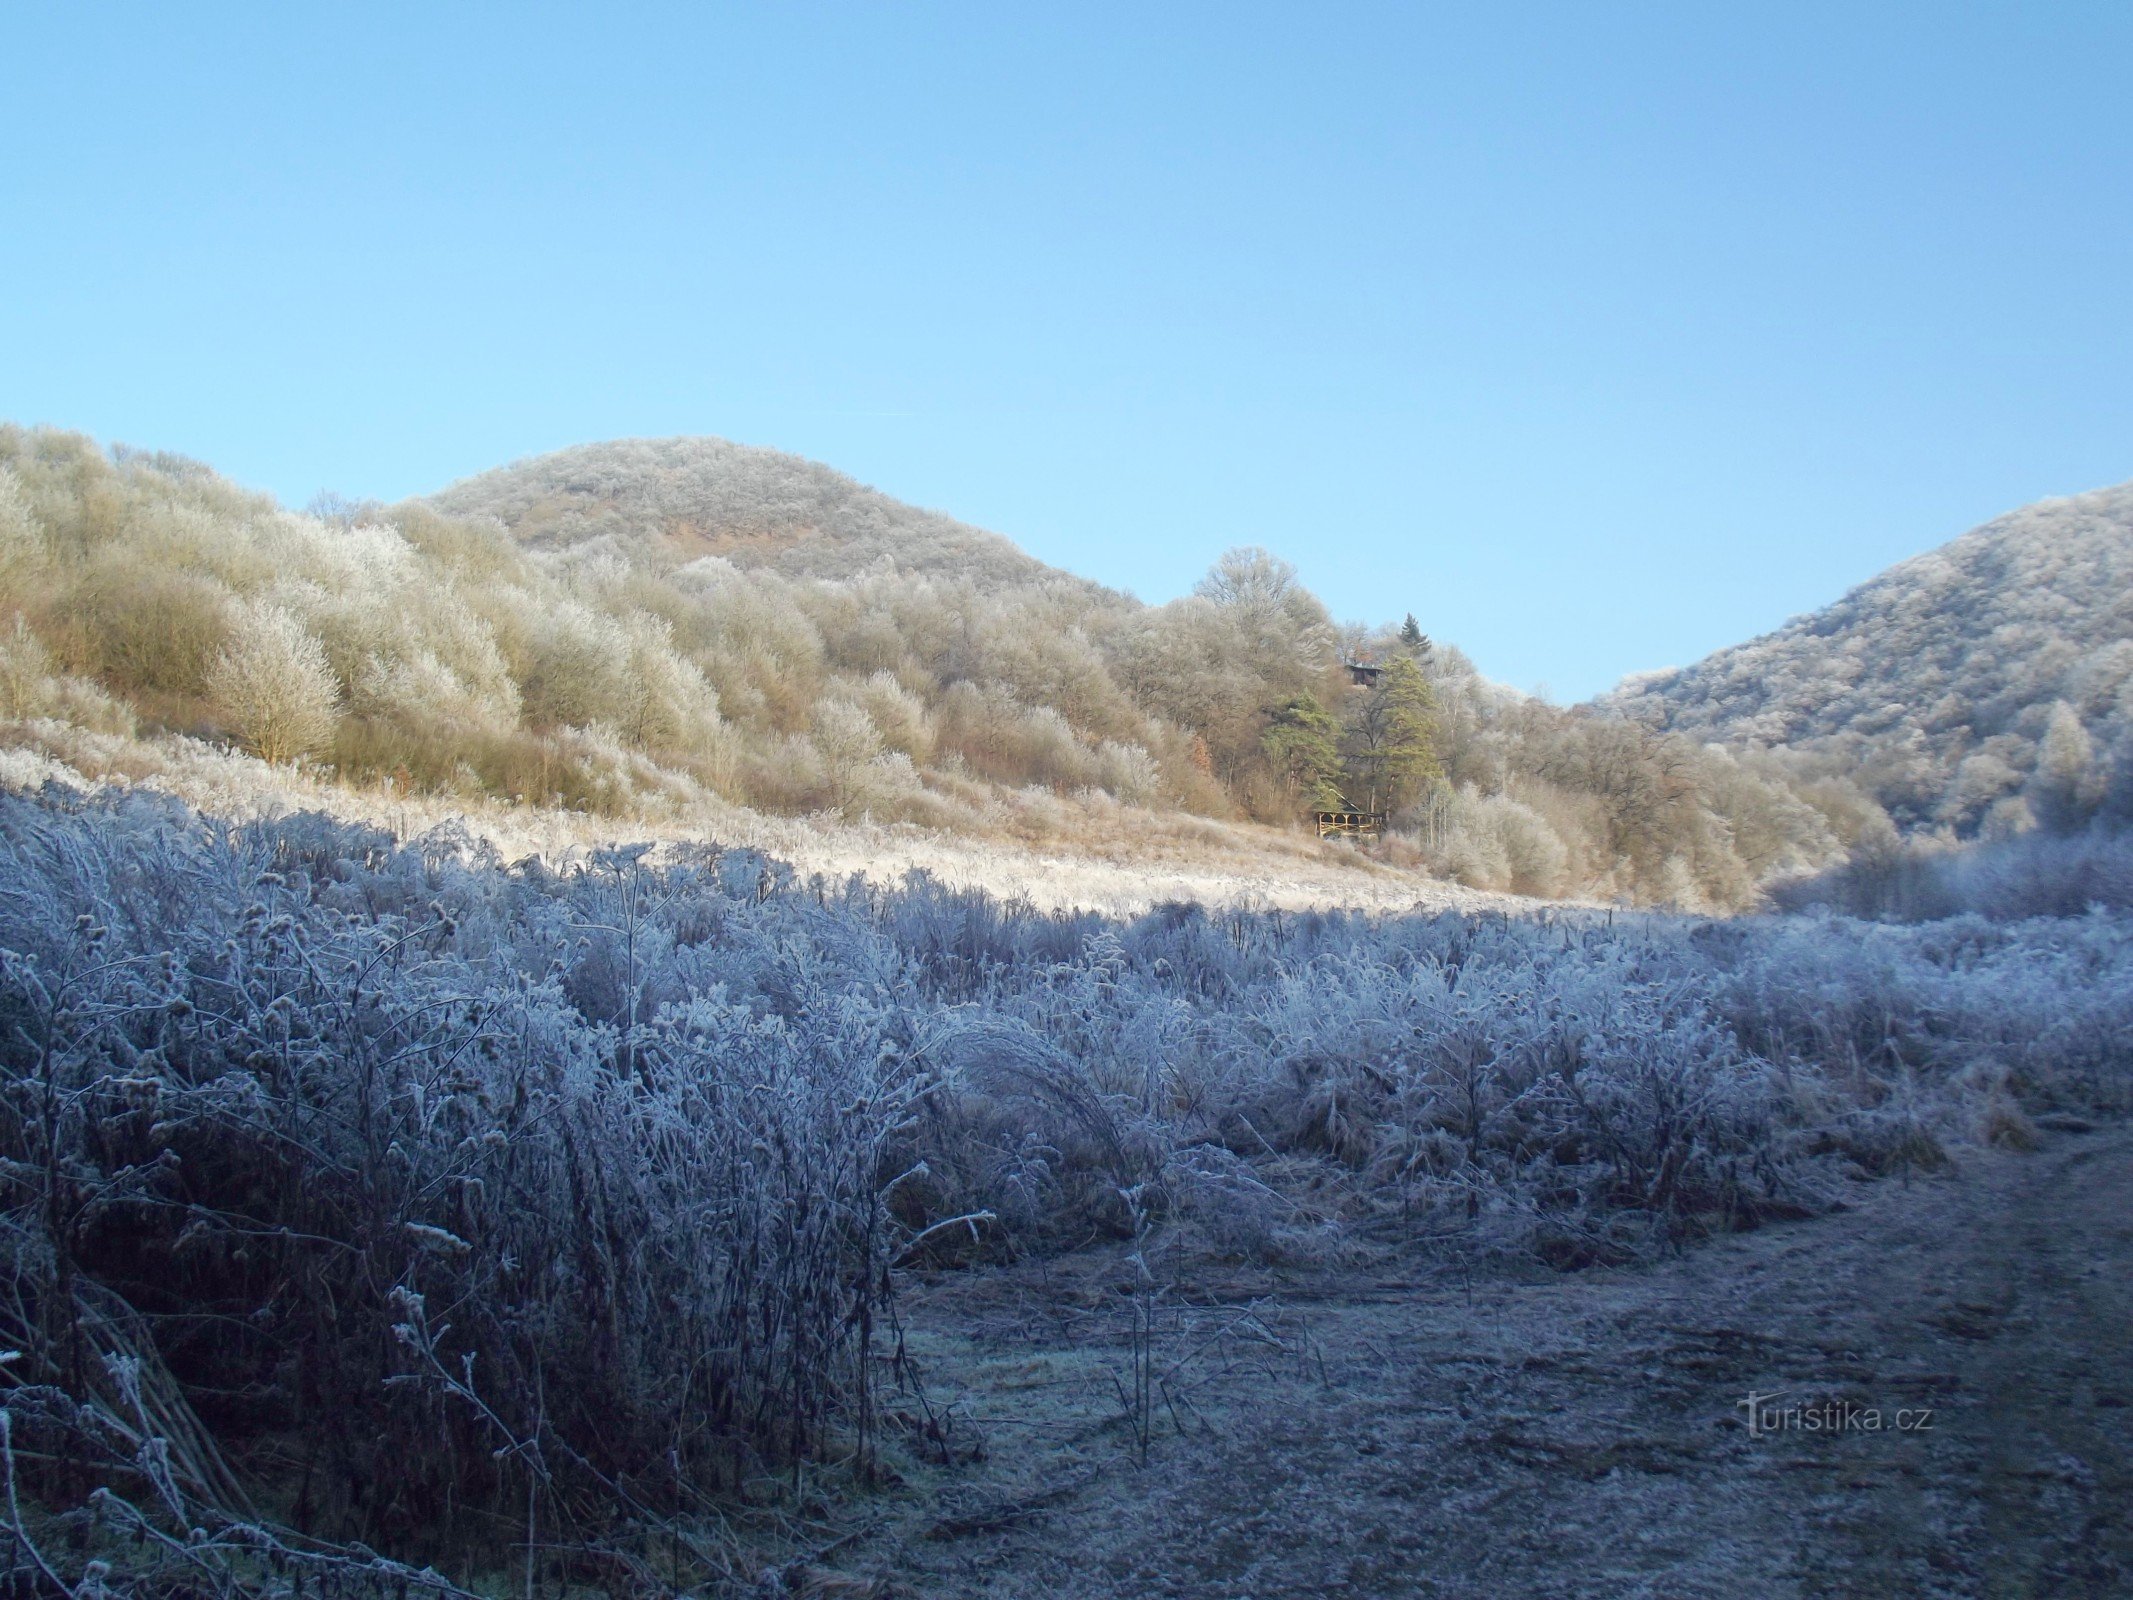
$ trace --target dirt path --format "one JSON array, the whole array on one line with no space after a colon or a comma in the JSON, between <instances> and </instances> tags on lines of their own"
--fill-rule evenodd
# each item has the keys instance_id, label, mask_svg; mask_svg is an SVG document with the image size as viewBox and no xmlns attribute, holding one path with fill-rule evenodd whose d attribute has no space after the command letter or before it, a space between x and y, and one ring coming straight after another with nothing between
<instances>
[{"instance_id":1,"label":"dirt path","mask_svg":"<svg viewBox=\"0 0 2133 1600\"><path fill-rule=\"evenodd\" d=\"M893 1592L924 1595L1653 1597L2133 1595L2133 1130L2054 1131L2038 1153L1970 1152L1945 1176L1859 1186L1853 1211L1714 1243L1658 1267L1466 1286L1294 1280L1255 1314L1211 1308L1166 1325L1156 1342L1158 1367L1177 1363L1185 1404L1159 1407L1146 1466L1135 1465L1115 1374L1131 1374L1125 1318L1099 1279L945 1284L918 1297L914 1322L956 1445L981 1440L985 1460L910 1478L879 1535L845 1552L846 1571L892 1574ZM1754 1393L1768 1415L1751 1428L1742 1401Z\"/></svg>"}]
</instances>

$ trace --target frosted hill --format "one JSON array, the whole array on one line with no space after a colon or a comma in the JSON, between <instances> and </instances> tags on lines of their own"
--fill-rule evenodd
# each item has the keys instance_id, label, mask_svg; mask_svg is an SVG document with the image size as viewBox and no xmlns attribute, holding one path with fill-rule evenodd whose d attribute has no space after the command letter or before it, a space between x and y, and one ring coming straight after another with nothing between
<instances>
[{"instance_id":1,"label":"frosted hill","mask_svg":"<svg viewBox=\"0 0 2133 1600\"><path fill-rule=\"evenodd\" d=\"M1412 656L1390 686L1359 685L1342 662L1356 652L1387 660L1405 648L1395 627L1337 624L1288 563L1256 547L1224 552L1192 593L1155 607L1040 564L992 534L894 502L818 464L707 439L608 443L534 459L457 484L432 501L335 503L297 514L192 462L0 422L0 746L27 775L171 775L202 745L244 750L265 777L302 770L344 789L466 809L493 804L734 838L734 813L939 831L1018 850L1105 850L1145 866L1157 834L1191 854L1236 827L1244 854L1354 860L1305 822L1321 788L1365 778L1395 815L1374 864L1482 890L1732 909L1753 903L1765 883L1830 865L1874 818L1872 805L1840 782L1798 786L1777 760L1706 751L1628 723L1532 703L1484 682L1450 643Z\"/></svg>"},{"instance_id":2,"label":"frosted hill","mask_svg":"<svg viewBox=\"0 0 2133 1600\"><path fill-rule=\"evenodd\" d=\"M1854 770L1900 821L1972 831L2031 803L2053 760L2061 780L2094 801L2133 728L2133 483L2024 507L1877 576L1828 607L1688 667L1631 679L1599 703L1651 726L1708 740L1765 748L1788 746Z\"/></svg>"},{"instance_id":3,"label":"frosted hill","mask_svg":"<svg viewBox=\"0 0 2133 1600\"><path fill-rule=\"evenodd\" d=\"M972 577L986 583L1020 583L1049 577L1091 589L1096 587L1031 558L1002 536L902 503L812 460L711 437L672 437L587 444L519 461L454 483L429 499L449 514L495 516L526 543L552 549L607 535L631 545L660 541L685 558L718 555L742 567L767 567L792 577L847 578L889 561L902 571Z\"/></svg>"}]
</instances>

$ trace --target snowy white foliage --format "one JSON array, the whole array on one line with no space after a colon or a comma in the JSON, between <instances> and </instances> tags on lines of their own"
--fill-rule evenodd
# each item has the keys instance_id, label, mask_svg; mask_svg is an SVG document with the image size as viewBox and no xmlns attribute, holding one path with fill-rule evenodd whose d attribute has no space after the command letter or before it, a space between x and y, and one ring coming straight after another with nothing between
<instances>
[{"instance_id":1,"label":"snowy white foliage","mask_svg":"<svg viewBox=\"0 0 2133 1600\"><path fill-rule=\"evenodd\" d=\"M1762 638L1718 652L1693 666L1630 680L1602 703L1651 725L1704 739L1815 752L1830 766L1859 773L1900 821L1976 832L1993 805L2035 780L2053 822L2077 824L2095 811L2107 780L2133 752L2133 484L2024 507L1882 574L1833 603Z\"/></svg>"}]
</instances>

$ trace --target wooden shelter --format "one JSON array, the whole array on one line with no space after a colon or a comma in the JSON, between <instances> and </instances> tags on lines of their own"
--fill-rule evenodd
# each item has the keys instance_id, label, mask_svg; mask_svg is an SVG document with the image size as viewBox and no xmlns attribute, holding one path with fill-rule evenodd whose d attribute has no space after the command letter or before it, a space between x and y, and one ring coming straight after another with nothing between
<instances>
[{"instance_id":1,"label":"wooden shelter","mask_svg":"<svg viewBox=\"0 0 2133 1600\"><path fill-rule=\"evenodd\" d=\"M1387 820L1387 813L1379 811L1339 810L1320 810L1313 813L1319 839L1381 837Z\"/></svg>"}]
</instances>

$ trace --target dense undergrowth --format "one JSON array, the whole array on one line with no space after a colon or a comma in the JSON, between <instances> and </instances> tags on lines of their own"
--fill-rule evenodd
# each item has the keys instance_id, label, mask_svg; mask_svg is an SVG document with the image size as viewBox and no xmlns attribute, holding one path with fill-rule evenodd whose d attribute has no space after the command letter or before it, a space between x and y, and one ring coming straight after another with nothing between
<instances>
[{"instance_id":1,"label":"dense undergrowth","mask_svg":"<svg viewBox=\"0 0 2133 1600\"><path fill-rule=\"evenodd\" d=\"M1999 925L1974 916L1903 928L1822 916L1725 922L1601 915L1405 918L1168 908L1131 922L1037 911L933 884L806 883L751 853L600 854L568 870L502 862L448 833L411 845L314 815L231 828L147 795L84 797L0 798L0 1304L13 1566L40 1593L410 1593L493 1582L514 1549L539 1553L541 1579L653 1592L729 1574L731 1517L802 1473L865 1479L880 1451L878 1391L899 1381L896 1269L1059 1250L1157 1227L1236 1256L1321 1260L1364 1240L1421 1253L1511 1252L1576 1267L1825 1206L1840 1175L1936 1164L1950 1140L2020 1137L2038 1106L2125 1107L2133 924L2113 912Z\"/></svg>"},{"instance_id":2,"label":"dense undergrowth","mask_svg":"<svg viewBox=\"0 0 2133 1600\"><path fill-rule=\"evenodd\" d=\"M2110 818L2072 832L2035 831L1997 840L1959 843L1943 836L1904 839L1889 835L1861 843L1839 867L1774 885L1772 898L1781 908L1796 909L1825 906L1853 916L1918 923L1971 913L1999 921L2081 915L2097 907L2118 913L2133 908L2133 834Z\"/></svg>"}]
</instances>

